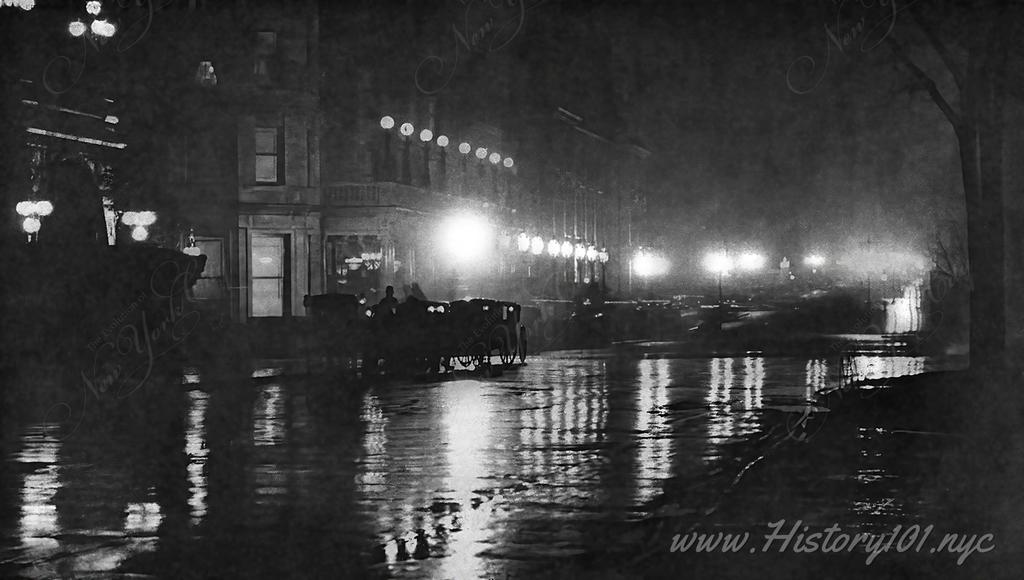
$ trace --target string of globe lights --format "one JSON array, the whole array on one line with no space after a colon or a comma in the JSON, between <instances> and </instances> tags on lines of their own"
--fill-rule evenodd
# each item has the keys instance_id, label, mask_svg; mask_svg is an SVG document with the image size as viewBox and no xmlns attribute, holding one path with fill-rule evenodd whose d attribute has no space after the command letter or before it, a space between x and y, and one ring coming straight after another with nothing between
<instances>
[{"instance_id":1,"label":"string of globe lights","mask_svg":"<svg viewBox=\"0 0 1024 580\"><path fill-rule=\"evenodd\" d=\"M478 146L475 151L476 158L482 161L486 160L495 166L500 165L507 169L511 169L514 165L514 160L509 156L502 156L498 151L489 151L487 147ZM443 134L438 135L435 140L433 132L429 129L423 129L419 132L418 139L426 145L433 142L443 149L447 148L450 143L449 137ZM406 122L399 125L399 133L406 138L410 138L415 134L416 130L413 124ZM395 118L385 114L380 120L380 127L388 132L396 126ZM457 150L464 155L469 155L473 149L469 142L461 142Z\"/></svg>"},{"instance_id":2,"label":"string of globe lights","mask_svg":"<svg viewBox=\"0 0 1024 580\"><path fill-rule=\"evenodd\" d=\"M610 257L609 252L604 248L598 249L595 244L586 242L552 238L546 242L543 237L536 235L532 236L524 231L517 235L517 247L520 252L533 254L538 256L546 253L550 258L573 258L580 261L597 262L603 264L607 263Z\"/></svg>"},{"instance_id":3,"label":"string of globe lights","mask_svg":"<svg viewBox=\"0 0 1024 580\"><path fill-rule=\"evenodd\" d=\"M27 11L33 9L36 3L35 0L3 0L0 3L3 7L17 7Z\"/></svg>"}]
</instances>

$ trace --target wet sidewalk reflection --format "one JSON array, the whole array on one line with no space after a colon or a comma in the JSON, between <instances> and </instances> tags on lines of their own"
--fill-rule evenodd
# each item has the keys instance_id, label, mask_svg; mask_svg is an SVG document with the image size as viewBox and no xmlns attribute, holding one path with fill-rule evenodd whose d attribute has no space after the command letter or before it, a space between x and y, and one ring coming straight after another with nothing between
<instances>
[{"instance_id":1,"label":"wet sidewalk reflection","mask_svg":"<svg viewBox=\"0 0 1024 580\"><path fill-rule=\"evenodd\" d=\"M526 576L552 563L593 551L596 532L667 510L665 495L670 491L674 516L697 516L719 501L724 487L758 450L768 415L814 408L816 394L836 383L843 371L837 360L784 358L641 359L577 352L536 357L525 366L491 379L466 375L438 382L389 382L355 385L330 377L307 375L296 361L253 365L241 370L190 368L158 378L116 407L95 406L71 435L31 419L44 416L39 409L19 409L15 436L4 438L4 468L0 480L0 576L46 578L98 573L169 577L391 577L482 578ZM923 358L856 362L863 372L919 373Z\"/></svg>"}]
</instances>

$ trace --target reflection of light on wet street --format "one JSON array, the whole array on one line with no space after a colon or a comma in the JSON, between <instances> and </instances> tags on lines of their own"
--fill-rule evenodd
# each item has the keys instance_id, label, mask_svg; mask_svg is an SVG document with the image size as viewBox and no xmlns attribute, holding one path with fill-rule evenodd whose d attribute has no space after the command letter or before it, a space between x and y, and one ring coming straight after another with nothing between
<instances>
[{"instance_id":1,"label":"reflection of light on wet street","mask_svg":"<svg viewBox=\"0 0 1024 580\"><path fill-rule=\"evenodd\" d=\"M148 535L155 534L162 519L161 509L158 503L154 502L135 502L127 504L124 527L125 533L131 535Z\"/></svg>"},{"instance_id":2,"label":"reflection of light on wet street","mask_svg":"<svg viewBox=\"0 0 1024 580\"><path fill-rule=\"evenodd\" d=\"M925 367L925 357L896 356L888 357L869 355L858 355L848 358L845 362L847 368L844 373L849 378L856 381L890 378L909 375L919 374L923 372Z\"/></svg>"},{"instance_id":3,"label":"reflection of light on wet street","mask_svg":"<svg viewBox=\"0 0 1024 580\"><path fill-rule=\"evenodd\" d=\"M813 401L816 395L826 389L828 377L828 367L827 362L823 359L808 359L806 366L806 390L805 399L808 401Z\"/></svg>"},{"instance_id":4,"label":"reflection of light on wet street","mask_svg":"<svg viewBox=\"0 0 1024 580\"><path fill-rule=\"evenodd\" d=\"M23 436L25 446L15 460L25 463L39 464L34 471L25 476L21 495L22 503L22 514L20 522L20 536L23 544L58 544L52 537L58 532L57 508L52 500L60 487L58 457L61 443L52 432L53 427L37 426Z\"/></svg>"},{"instance_id":5,"label":"reflection of light on wet street","mask_svg":"<svg viewBox=\"0 0 1024 580\"><path fill-rule=\"evenodd\" d=\"M639 382L639 400L635 429L639 438L636 481L637 487L636 500L638 505L643 505L655 497L661 490L661 485L669 474L671 465L670 456L670 448L671 440L667 431L665 407L668 403L668 388L670 377L668 370L668 359L644 359L638 362Z\"/></svg>"},{"instance_id":6,"label":"reflection of light on wet street","mask_svg":"<svg viewBox=\"0 0 1024 580\"><path fill-rule=\"evenodd\" d=\"M444 482L449 494L449 500L459 505L459 531L451 535L448 547L451 556L446 559L442 568L443 578L468 578L477 577L484 572L479 559L475 558L475 552L480 548L475 545L485 540L488 534L487 525L492 506L490 502L474 505L474 490L483 485L482 478L488 475L485 470L488 463L485 452L488 446L491 418L494 413L485 397L481 384L476 381L453 381L442 386L443 415L441 419L447 439L448 478Z\"/></svg>"},{"instance_id":7,"label":"reflection of light on wet street","mask_svg":"<svg viewBox=\"0 0 1024 580\"><path fill-rule=\"evenodd\" d=\"M904 286L902 296L889 300L886 306L886 313L885 332L891 334L918 332L922 329L923 323L922 306L923 308L921 282Z\"/></svg>"},{"instance_id":8,"label":"reflection of light on wet street","mask_svg":"<svg viewBox=\"0 0 1024 580\"><path fill-rule=\"evenodd\" d=\"M255 404L254 415L254 427L253 438L254 444L259 446L283 444L285 438L284 415L284 402L280 384L268 384L261 388Z\"/></svg>"},{"instance_id":9,"label":"reflection of light on wet street","mask_svg":"<svg viewBox=\"0 0 1024 580\"><path fill-rule=\"evenodd\" d=\"M193 525L198 525L206 514L206 503L207 487L205 475L205 468L208 451L206 444L205 416L208 403L208 394L196 389L187 392L189 404L187 419L185 452L188 458L189 503Z\"/></svg>"}]
</instances>

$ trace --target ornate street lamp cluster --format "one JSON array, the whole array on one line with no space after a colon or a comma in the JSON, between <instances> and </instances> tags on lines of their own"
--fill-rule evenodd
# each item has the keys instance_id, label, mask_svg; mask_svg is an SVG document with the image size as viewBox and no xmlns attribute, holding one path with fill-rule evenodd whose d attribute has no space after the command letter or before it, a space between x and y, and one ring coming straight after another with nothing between
<instances>
[{"instance_id":1,"label":"ornate street lamp cluster","mask_svg":"<svg viewBox=\"0 0 1024 580\"><path fill-rule=\"evenodd\" d=\"M17 213L25 218L22 223L22 228L24 232L28 234L30 239L41 230L42 221L40 218L48 216L53 212L53 204L49 201L42 201L22 201L16 204L16 209Z\"/></svg>"},{"instance_id":2,"label":"ornate street lamp cluster","mask_svg":"<svg viewBox=\"0 0 1024 580\"><path fill-rule=\"evenodd\" d=\"M132 227L131 234L133 240L138 241L145 241L149 236L148 226L152 225L157 219L156 213L152 211L129 211L122 214L121 221L127 226Z\"/></svg>"},{"instance_id":3,"label":"ornate street lamp cluster","mask_svg":"<svg viewBox=\"0 0 1024 580\"><path fill-rule=\"evenodd\" d=\"M35 0L3 0L0 3L3 7L17 7L27 11L33 9L36 3Z\"/></svg>"},{"instance_id":4,"label":"ornate street lamp cluster","mask_svg":"<svg viewBox=\"0 0 1024 580\"><path fill-rule=\"evenodd\" d=\"M477 147L475 151L476 158L482 161L486 160L496 166L501 165L507 168L513 168L514 160L510 157L503 157L499 152L489 152L486 147ZM438 135L435 140L433 132L429 129L422 129L419 133L419 140L425 144L433 142L443 149L448 147L450 140L446 135ZM417 130L409 121L400 125L398 131L404 138L411 138ZM393 117L386 115L380 119L380 127L386 131L391 131L397 124ZM469 142L461 142L458 148L459 152L468 156L473 149Z\"/></svg>"},{"instance_id":5,"label":"ornate street lamp cluster","mask_svg":"<svg viewBox=\"0 0 1024 580\"><path fill-rule=\"evenodd\" d=\"M532 236L525 232L521 232L517 237L517 247L520 252L536 255L546 254L552 258L562 257L567 259L571 258L592 262L607 263L610 257L608 251L603 248L599 249L593 244L582 241L574 242L568 239L560 240L553 238L545 242L544 238L538 235Z\"/></svg>"},{"instance_id":6,"label":"ornate street lamp cluster","mask_svg":"<svg viewBox=\"0 0 1024 580\"><path fill-rule=\"evenodd\" d=\"M68 26L68 32L75 37L81 37L88 31L95 37L99 39L106 39L112 37L116 32L116 26L104 18L98 18L102 9L102 3L97 0L91 0L86 2L85 7L86 11L92 18L91 22L87 27L86 23L79 19L70 22Z\"/></svg>"}]
</instances>

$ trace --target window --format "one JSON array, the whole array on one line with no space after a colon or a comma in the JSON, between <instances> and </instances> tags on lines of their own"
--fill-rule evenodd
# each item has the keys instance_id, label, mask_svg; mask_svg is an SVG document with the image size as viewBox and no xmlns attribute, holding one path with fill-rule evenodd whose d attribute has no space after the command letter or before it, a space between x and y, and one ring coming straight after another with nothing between
<instances>
[{"instance_id":1,"label":"window","mask_svg":"<svg viewBox=\"0 0 1024 580\"><path fill-rule=\"evenodd\" d=\"M282 157L280 153L280 131L276 128L255 128L255 177L257 183L272 184L277 184L281 183L280 177L282 173L280 165Z\"/></svg>"},{"instance_id":2,"label":"window","mask_svg":"<svg viewBox=\"0 0 1024 580\"><path fill-rule=\"evenodd\" d=\"M269 79L271 75L271 61L277 49L277 36L275 32L271 31L261 31L257 33L254 54L254 68L253 72L255 76L265 79Z\"/></svg>"},{"instance_id":3,"label":"window","mask_svg":"<svg viewBox=\"0 0 1024 580\"><path fill-rule=\"evenodd\" d=\"M253 236L251 251L251 317L264 317L283 316L288 311L286 306L287 286L286 282L287 262L285 248L286 236Z\"/></svg>"}]
</instances>

